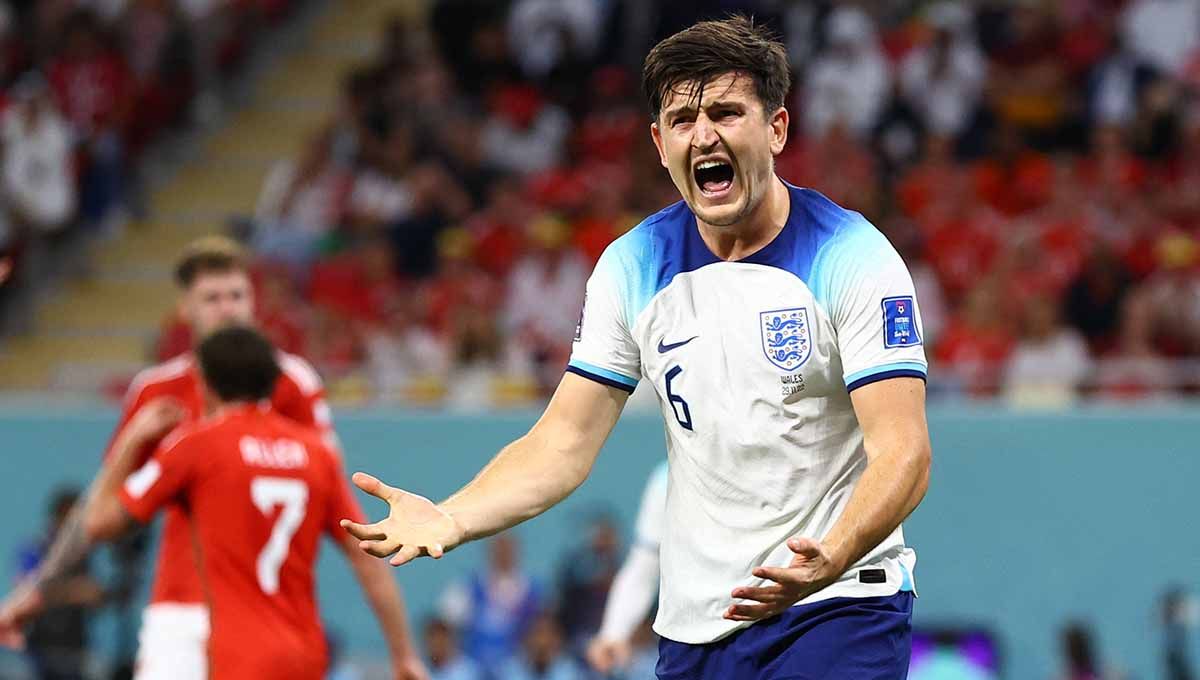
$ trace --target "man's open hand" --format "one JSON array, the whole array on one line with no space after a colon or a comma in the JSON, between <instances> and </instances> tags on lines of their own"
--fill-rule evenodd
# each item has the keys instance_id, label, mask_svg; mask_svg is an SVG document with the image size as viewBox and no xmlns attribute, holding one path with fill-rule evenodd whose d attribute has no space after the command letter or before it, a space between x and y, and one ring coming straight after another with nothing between
<instances>
[{"instance_id":1,"label":"man's open hand","mask_svg":"<svg viewBox=\"0 0 1200 680\"><path fill-rule=\"evenodd\" d=\"M787 545L795 555L788 567L758 567L753 570L753 575L774 582L762 587L740 587L732 591L732 598L752 601L759 604L733 604L725 612L724 619L739 621L756 621L779 614L800 600L834 582L845 569L837 565L823 545L811 539L799 537L788 539Z\"/></svg>"},{"instance_id":2,"label":"man's open hand","mask_svg":"<svg viewBox=\"0 0 1200 680\"><path fill-rule=\"evenodd\" d=\"M389 563L397 567L425 554L437 559L463 541L464 530L450 515L426 498L387 485L372 476L360 472L353 475L352 480L360 489L389 503L389 516L377 523L362 525L343 518L340 525L360 541L359 548L376 557L393 556Z\"/></svg>"}]
</instances>

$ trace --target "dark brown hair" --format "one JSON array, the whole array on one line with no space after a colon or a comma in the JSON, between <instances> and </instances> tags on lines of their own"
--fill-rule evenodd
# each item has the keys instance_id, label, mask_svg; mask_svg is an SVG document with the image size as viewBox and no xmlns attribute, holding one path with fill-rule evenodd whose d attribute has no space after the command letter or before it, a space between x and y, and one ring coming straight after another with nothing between
<instances>
[{"instance_id":1,"label":"dark brown hair","mask_svg":"<svg viewBox=\"0 0 1200 680\"><path fill-rule=\"evenodd\" d=\"M196 351L205 383L223 402L242 401L259 401L270 397L280 373L273 347L270 342L254 329L243 326L232 326L214 332L202 341Z\"/></svg>"},{"instance_id":2,"label":"dark brown hair","mask_svg":"<svg viewBox=\"0 0 1200 680\"><path fill-rule=\"evenodd\" d=\"M647 55L643 68L642 85L653 120L657 120L664 100L673 89L685 83L696 82L692 96L698 100L705 85L720 76L732 72L748 75L752 79L756 94L768 114L783 106L791 84L791 75L785 48L772 31L745 15L735 15L725 19L700 22L661 41Z\"/></svg>"},{"instance_id":3,"label":"dark brown hair","mask_svg":"<svg viewBox=\"0 0 1200 680\"><path fill-rule=\"evenodd\" d=\"M175 267L175 278L178 285L185 289L189 287L201 273L224 273L234 271L245 271L247 266L245 253L241 246L231 239L221 236L207 236L196 240L186 246Z\"/></svg>"}]
</instances>

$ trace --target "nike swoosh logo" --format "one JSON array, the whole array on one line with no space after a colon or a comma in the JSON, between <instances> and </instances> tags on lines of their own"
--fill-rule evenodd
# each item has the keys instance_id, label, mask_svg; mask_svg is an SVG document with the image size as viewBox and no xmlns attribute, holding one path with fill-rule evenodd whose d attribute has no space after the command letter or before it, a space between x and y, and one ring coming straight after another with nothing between
<instances>
[{"instance_id":1,"label":"nike swoosh logo","mask_svg":"<svg viewBox=\"0 0 1200 680\"><path fill-rule=\"evenodd\" d=\"M667 352L687 344L699 336L693 336L693 337L683 341L669 344L665 344L661 338L657 347L659 354Z\"/></svg>"}]
</instances>

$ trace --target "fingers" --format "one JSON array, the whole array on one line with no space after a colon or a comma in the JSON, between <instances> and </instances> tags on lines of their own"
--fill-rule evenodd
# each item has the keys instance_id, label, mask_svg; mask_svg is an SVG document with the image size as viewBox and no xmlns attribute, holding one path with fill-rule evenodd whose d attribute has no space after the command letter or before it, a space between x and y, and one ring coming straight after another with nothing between
<instances>
[{"instance_id":1,"label":"fingers","mask_svg":"<svg viewBox=\"0 0 1200 680\"><path fill-rule=\"evenodd\" d=\"M386 534L380 526L380 523L376 523L367 525L359 524L347 519L340 520L340 526L357 539L364 541L378 541L386 539Z\"/></svg>"},{"instance_id":2,"label":"fingers","mask_svg":"<svg viewBox=\"0 0 1200 680\"><path fill-rule=\"evenodd\" d=\"M798 555L810 559L814 559L822 555L822 547L820 543L811 539L804 537L794 537L787 541L788 548Z\"/></svg>"},{"instance_id":3,"label":"fingers","mask_svg":"<svg viewBox=\"0 0 1200 680\"><path fill-rule=\"evenodd\" d=\"M796 587L803 587L809 585L808 581L800 570L795 568L775 567L759 567L752 570L752 574L756 577L770 580L783 586Z\"/></svg>"},{"instance_id":4,"label":"fingers","mask_svg":"<svg viewBox=\"0 0 1200 680\"><path fill-rule=\"evenodd\" d=\"M792 595L790 589L786 589L781 586L769 586L760 588L737 588L732 592L732 596L737 599L741 599L750 600L762 603L781 603L786 602L792 599Z\"/></svg>"},{"instance_id":5,"label":"fingers","mask_svg":"<svg viewBox=\"0 0 1200 680\"><path fill-rule=\"evenodd\" d=\"M397 490L385 484L376 478L368 474L361 472L356 472L352 477L353 483L359 488L365 492L383 500L389 502Z\"/></svg>"},{"instance_id":6,"label":"fingers","mask_svg":"<svg viewBox=\"0 0 1200 680\"><path fill-rule=\"evenodd\" d=\"M423 549L420 547L412 545L404 545L389 562L393 566L401 566L422 555Z\"/></svg>"},{"instance_id":7,"label":"fingers","mask_svg":"<svg viewBox=\"0 0 1200 680\"><path fill-rule=\"evenodd\" d=\"M368 540L360 541L359 548L371 555L380 558L387 557L397 552L400 548L400 543L390 540L385 539L383 540Z\"/></svg>"},{"instance_id":8,"label":"fingers","mask_svg":"<svg viewBox=\"0 0 1200 680\"><path fill-rule=\"evenodd\" d=\"M756 621L771 617L781 612L785 607L773 604L736 604L730 606L722 617L728 620L739 621Z\"/></svg>"}]
</instances>

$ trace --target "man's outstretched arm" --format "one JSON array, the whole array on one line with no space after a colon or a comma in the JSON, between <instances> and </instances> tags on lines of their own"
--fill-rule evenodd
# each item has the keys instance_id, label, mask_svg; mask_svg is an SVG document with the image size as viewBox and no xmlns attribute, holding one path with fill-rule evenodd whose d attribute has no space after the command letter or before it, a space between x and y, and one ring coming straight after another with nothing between
<instances>
[{"instance_id":1,"label":"man's outstretched arm","mask_svg":"<svg viewBox=\"0 0 1200 680\"><path fill-rule=\"evenodd\" d=\"M115 497L115 489L134 467L138 450L148 441L160 436L182 419L182 410L175 402L161 397L145 405L121 431L113 444L111 456L102 466L81 502L72 509L48 550L46 557L30 577L0 603L0 644L18 643L19 629L47 606L57 603L64 594L59 592L71 579L72 570L87 556L98 540L114 535L127 523ZM97 518L113 522L112 526L105 526L107 533L98 531Z\"/></svg>"},{"instance_id":2,"label":"man's outstretched arm","mask_svg":"<svg viewBox=\"0 0 1200 680\"><path fill-rule=\"evenodd\" d=\"M354 475L355 485L389 503L389 516L378 523L363 525L344 520L341 525L361 541L359 547L377 557L395 555L390 563L397 566L423 554L438 557L458 544L492 535L544 512L575 490L586 478L602 446L617 421L629 393L570 373L565 375L545 412L529 432L503 449L470 483L438 506L424 498L392 487L361 473Z\"/></svg>"}]
</instances>

